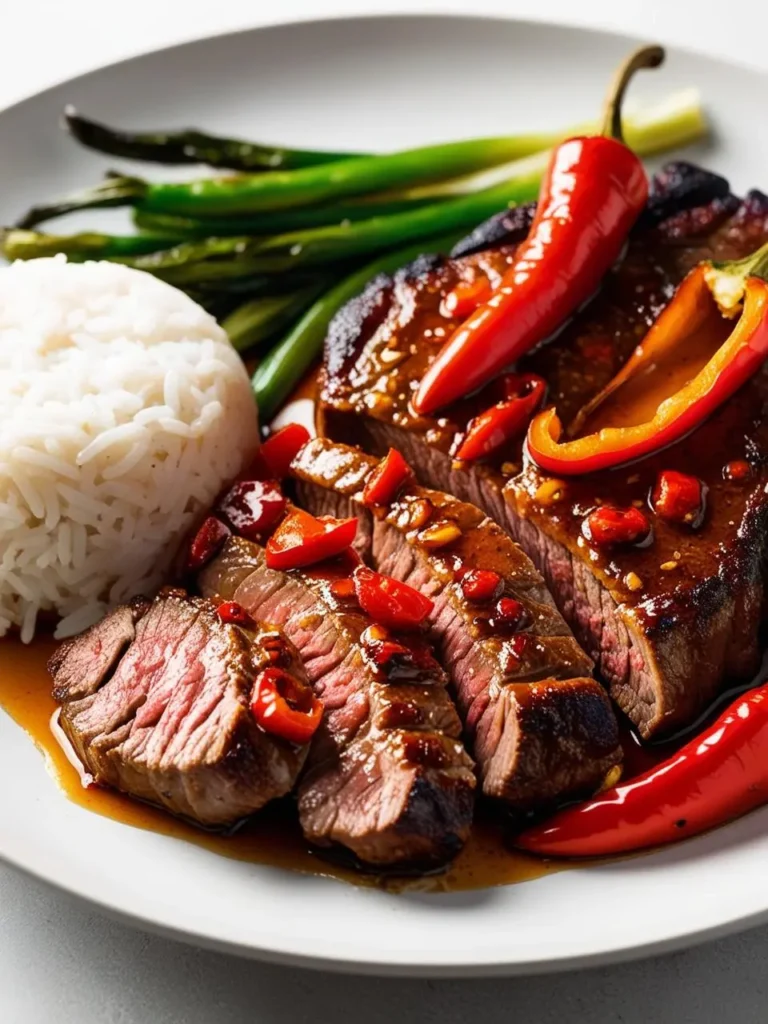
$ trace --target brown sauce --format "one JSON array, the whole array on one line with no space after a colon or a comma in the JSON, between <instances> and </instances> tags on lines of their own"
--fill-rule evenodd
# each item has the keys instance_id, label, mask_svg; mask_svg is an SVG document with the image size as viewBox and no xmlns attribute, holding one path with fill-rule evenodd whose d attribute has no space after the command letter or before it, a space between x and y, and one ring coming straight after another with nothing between
<instances>
[{"instance_id":1,"label":"brown sauce","mask_svg":"<svg viewBox=\"0 0 768 1024\"><path fill-rule=\"evenodd\" d=\"M39 638L26 647L13 637L0 640L0 706L28 735L45 757L49 773L67 797L83 808L133 827L148 830L197 845L217 855L333 878L359 885L377 886L397 891L448 892L515 883L530 880L561 869L565 865L548 862L510 850L505 844L500 824L481 808L467 846L445 873L415 878L383 878L331 863L310 850L302 836L293 809L288 801L274 803L231 836L202 831L160 810L95 785L83 786L81 776L54 735L52 723L57 707L51 695L51 681L45 666L56 645L49 638Z\"/></svg>"}]
</instances>

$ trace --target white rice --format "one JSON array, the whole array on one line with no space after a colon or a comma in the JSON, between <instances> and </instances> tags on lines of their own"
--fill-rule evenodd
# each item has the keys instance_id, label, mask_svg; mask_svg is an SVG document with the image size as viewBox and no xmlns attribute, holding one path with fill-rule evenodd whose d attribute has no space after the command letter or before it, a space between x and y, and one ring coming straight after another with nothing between
<instances>
[{"instance_id":1,"label":"white rice","mask_svg":"<svg viewBox=\"0 0 768 1024\"><path fill-rule=\"evenodd\" d=\"M223 487L253 455L259 442L256 410L246 370L216 321L183 293L147 274L107 262L69 264L64 257L18 262L0 270L0 636L16 625L25 641L31 640L40 611L58 614L57 637L74 634L99 618L108 605L155 590L162 583L181 540Z\"/></svg>"}]
</instances>

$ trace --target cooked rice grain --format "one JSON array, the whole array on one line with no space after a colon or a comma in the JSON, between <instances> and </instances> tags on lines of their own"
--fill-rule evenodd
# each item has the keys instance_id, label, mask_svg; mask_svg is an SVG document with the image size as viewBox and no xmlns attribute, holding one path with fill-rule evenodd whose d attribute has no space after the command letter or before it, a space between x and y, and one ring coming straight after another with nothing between
<instances>
[{"instance_id":1,"label":"cooked rice grain","mask_svg":"<svg viewBox=\"0 0 768 1024\"><path fill-rule=\"evenodd\" d=\"M62 257L15 263L0 270L0 636L14 625L29 642L40 612L54 612L60 618L56 636L73 635L97 619L109 604L155 590L162 583L181 540L197 518L254 453L258 442L256 411L247 373L219 325L187 296L147 274L107 262L70 264Z\"/></svg>"}]
</instances>

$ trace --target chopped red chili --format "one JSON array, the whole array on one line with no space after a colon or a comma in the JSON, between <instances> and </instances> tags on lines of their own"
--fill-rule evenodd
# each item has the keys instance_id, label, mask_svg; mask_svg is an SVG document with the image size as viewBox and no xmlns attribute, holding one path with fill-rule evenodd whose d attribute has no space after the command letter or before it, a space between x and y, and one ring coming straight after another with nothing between
<instances>
[{"instance_id":1,"label":"chopped red chili","mask_svg":"<svg viewBox=\"0 0 768 1024\"><path fill-rule=\"evenodd\" d=\"M544 399L546 384L542 378L534 374L509 374L504 378L503 386L506 397L471 420L463 440L456 453L458 459L468 461L476 460L490 455L507 442L524 433L532 417Z\"/></svg>"},{"instance_id":2,"label":"chopped red chili","mask_svg":"<svg viewBox=\"0 0 768 1024\"><path fill-rule=\"evenodd\" d=\"M319 725L323 714L323 706L308 687L300 684L283 669L270 667L261 672L255 683L251 704L251 710L258 723L265 731L278 736L296 745L303 745L309 742Z\"/></svg>"},{"instance_id":3,"label":"chopped red chili","mask_svg":"<svg viewBox=\"0 0 768 1024\"><path fill-rule=\"evenodd\" d=\"M441 304L441 312L444 316L462 320L471 315L480 306L484 304L491 298L493 290L487 277L481 276L472 281L459 283L446 295Z\"/></svg>"},{"instance_id":4,"label":"chopped red chili","mask_svg":"<svg viewBox=\"0 0 768 1024\"><path fill-rule=\"evenodd\" d=\"M331 591L334 596L343 599L348 599L355 596L355 585L352 578L335 580L331 585Z\"/></svg>"},{"instance_id":5,"label":"chopped red chili","mask_svg":"<svg viewBox=\"0 0 768 1024\"><path fill-rule=\"evenodd\" d=\"M752 470L751 465L745 460L733 460L724 467L723 475L726 480L735 481L741 481L748 478L751 474Z\"/></svg>"},{"instance_id":6,"label":"chopped red chili","mask_svg":"<svg viewBox=\"0 0 768 1024\"><path fill-rule=\"evenodd\" d=\"M233 601L229 601L221 604L217 607L217 613L222 622L239 626L248 629L252 629L256 626L254 620L244 607L237 602Z\"/></svg>"},{"instance_id":7,"label":"chopped red chili","mask_svg":"<svg viewBox=\"0 0 768 1024\"><path fill-rule=\"evenodd\" d=\"M525 608L520 602L510 597L501 597L495 606L493 619L494 623L513 629L519 628L525 617Z\"/></svg>"},{"instance_id":8,"label":"chopped red chili","mask_svg":"<svg viewBox=\"0 0 768 1024\"><path fill-rule=\"evenodd\" d=\"M660 472L652 493L651 499L654 510L660 517L671 522L686 524L695 527L700 526L704 513L704 486L698 478L672 470Z\"/></svg>"},{"instance_id":9,"label":"chopped red chili","mask_svg":"<svg viewBox=\"0 0 768 1024\"><path fill-rule=\"evenodd\" d=\"M266 547L266 562L269 567L285 571L310 565L342 554L354 541L357 529L357 519L337 519L326 516L317 518L296 507L283 521L268 541Z\"/></svg>"},{"instance_id":10,"label":"chopped red chili","mask_svg":"<svg viewBox=\"0 0 768 1024\"><path fill-rule=\"evenodd\" d=\"M406 584L376 572L364 566L359 566L353 574L356 594L361 607L369 614L374 621L394 629L408 630L418 628L433 609L433 602L423 594Z\"/></svg>"},{"instance_id":11,"label":"chopped red chili","mask_svg":"<svg viewBox=\"0 0 768 1024\"><path fill-rule=\"evenodd\" d=\"M650 535L650 523L646 515L639 509L632 507L624 509L607 506L603 506L592 511L587 517L583 525L583 532L586 537L599 547L610 547L616 545L631 545L642 541Z\"/></svg>"},{"instance_id":12,"label":"chopped red chili","mask_svg":"<svg viewBox=\"0 0 768 1024\"><path fill-rule=\"evenodd\" d=\"M373 506L388 505L395 500L400 490L407 484L413 482L414 478L413 472L400 452L395 449L390 448L387 454L379 463L369 477L365 485L362 498L363 504L369 507Z\"/></svg>"},{"instance_id":13,"label":"chopped red chili","mask_svg":"<svg viewBox=\"0 0 768 1024\"><path fill-rule=\"evenodd\" d=\"M187 569L191 572L198 572L218 552L223 545L230 532L227 526L214 516L209 516L204 521L190 544L187 560Z\"/></svg>"},{"instance_id":14,"label":"chopped red chili","mask_svg":"<svg viewBox=\"0 0 768 1024\"><path fill-rule=\"evenodd\" d=\"M310 434L306 427L297 423L291 423L277 431L267 439L261 447L257 455L252 468L253 474L259 479L283 479L288 473L291 463L300 450L310 439Z\"/></svg>"},{"instance_id":15,"label":"chopped red chili","mask_svg":"<svg viewBox=\"0 0 768 1024\"><path fill-rule=\"evenodd\" d=\"M502 584L502 580L499 574L490 570L474 569L463 573L460 584L463 594L468 600L479 603L490 601L499 596Z\"/></svg>"},{"instance_id":16,"label":"chopped red chili","mask_svg":"<svg viewBox=\"0 0 768 1024\"><path fill-rule=\"evenodd\" d=\"M218 509L236 533L253 540L275 525L282 516L286 507L286 500L277 481L245 480L235 484L219 502Z\"/></svg>"}]
</instances>

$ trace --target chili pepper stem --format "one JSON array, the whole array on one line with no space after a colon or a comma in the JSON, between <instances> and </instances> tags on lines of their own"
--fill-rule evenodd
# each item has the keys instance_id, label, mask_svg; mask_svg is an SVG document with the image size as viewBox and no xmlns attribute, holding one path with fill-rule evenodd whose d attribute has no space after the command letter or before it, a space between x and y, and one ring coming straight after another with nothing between
<instances>
[{"instance_id":1,"label":"chili pepper stem","mask_svg":"<svg viewBox=\"0 0 768 1024\"><path fill-rule=\"evenodd\" d=\"M734 261L708 262L704 265L704 277L722 315L728 318L734 318L740 314L747 280L751 276L768 282L768 242L749 256Z\"/></svg>"},{"instance_id":2,"label":"chili pepper stem","mask_svg":"<svg viewBox=\"0 0 768 1024\"><path fill-rule=\"evenodd\" d=\"M640 47L630 55L618 69L611 83L604 106L600 134L623 141L621 114L622 103L627 88L636 71L645 68L654 68L661 65L665 56L665 51L660 45Z\"/></svg>"}]
</instances>

